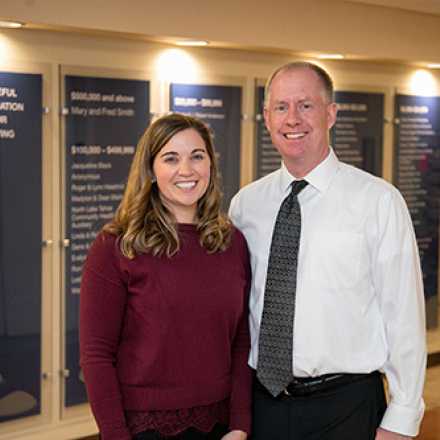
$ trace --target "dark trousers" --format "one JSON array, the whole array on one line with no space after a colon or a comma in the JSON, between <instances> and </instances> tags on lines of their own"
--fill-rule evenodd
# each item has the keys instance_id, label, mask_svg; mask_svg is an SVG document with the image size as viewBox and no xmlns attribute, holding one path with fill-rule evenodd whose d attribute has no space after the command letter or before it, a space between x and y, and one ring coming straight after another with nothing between
<instances>
[{"instance_id":1,"label":"dark trousers","mask_svg":"<svg viewBox=\"0 0 440 440\"><path fill-rule=\"evenodd\" d=\"M282 396L274 398L258 384L254 383L253 421L252 440L374 440L377 427L380 423L386 408L386 404L383 383L380 374L367 375L361 380L340 386L334 389L315 393L305 396Z\"/></svg>"},{"instance_id":2,"label":"dark trousers","mask_svg":"<svg viewBox=\"0 0 440 440\"><path fill-rule=\"evenodd\" d=\"M193 428L191 428L175 436L167 437L162 436L156 431L147 431L137 434L133 438L133 440L160 440L164 439L177 440L219 440L230 430L225 426L217 423L211 432L207 433L201 432Z\"/></svg>"}]
</instances>

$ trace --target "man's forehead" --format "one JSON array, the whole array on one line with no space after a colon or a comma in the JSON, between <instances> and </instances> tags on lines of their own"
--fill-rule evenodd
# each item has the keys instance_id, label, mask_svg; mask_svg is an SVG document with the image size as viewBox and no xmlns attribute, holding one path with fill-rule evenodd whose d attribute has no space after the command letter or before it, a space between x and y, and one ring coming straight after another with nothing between
<instances>
[{"instance_id":1,"label":"man's forehead","mask_svg":"<svg viewBox=\"0 0 440 440\"><path fill-rule=\"evenodd\" d=\"M292 101L299 102L312 101L314 97L310 97L305 95L306 96L298 96L300 97L295 96L291 96L279 97L281 96L275 97L273 96L271 100L275 103L287 103Z\"/></svg>"},{"instance_id":2,"label":"man's forehead","mask_svg":"<svg viewBox=\"0 0 440 440\"><path fill-rule=\"evenodd\" d=\"M296 71L287 71L279 74L275 77L271 85L270 92L270 100L274 101L287 100L310 100L317 99L317 97L325 97L325 91L321 83L318 78L313 76L314 72L309 76L295 75ZM308 69L302 69L305 71Z\"/></svg>"},{"instance_id":3,"label":"man's forehead","mask_svg":"<svg viewBox=\"0 0 440 440\"><path fill-rule=\"evenodd\" d=\"M304 87L303 85L296 83L281 83L279 84L275 84L270 93L270 99L273 101L289 101L293 100L297 101L304 100L315 100L319 97L323 96L322 88L318 87Z\"/></svg>"},{"instance_id":4,"label":"man's forehead","mask_svg":"<svg viewBox=\"0 0 440 440\"><path fill-rule=\"evenodd\" d=\"M272 80L273 83L281 79L286 80L286 78L290 78L292 80L299 78L308 79L306 80L312 82L319 81L319 77L316 72L308 68L301 67L297 68L287 68L278 72Z\"/></svg>"}]
</instances>

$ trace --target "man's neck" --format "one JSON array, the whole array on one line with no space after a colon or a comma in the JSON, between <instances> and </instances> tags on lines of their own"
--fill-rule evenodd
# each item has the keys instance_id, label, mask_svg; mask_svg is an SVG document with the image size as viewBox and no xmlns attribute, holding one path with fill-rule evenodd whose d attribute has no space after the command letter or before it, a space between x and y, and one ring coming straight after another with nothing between
<instances>
[{"instance_id":1,"label":"man's neck","mask_svg":"<svg viewBox=\"0 0 440 440\"><path fill-rule=\"evenodd\" d=\"M302 179L327 158L330 153L330 148L328 148L321 157L317 160L310 162L305 161L300 159L296 161L287 161L283 160L284 164L291 175L298 179Z\"/></svg>"}]
</instances>

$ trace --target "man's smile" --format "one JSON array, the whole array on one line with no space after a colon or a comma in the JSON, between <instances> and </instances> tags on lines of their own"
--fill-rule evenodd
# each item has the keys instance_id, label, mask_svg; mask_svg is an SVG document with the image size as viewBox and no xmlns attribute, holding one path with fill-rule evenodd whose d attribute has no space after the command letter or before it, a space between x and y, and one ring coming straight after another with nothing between
<instances>
[{"instance_id":1,"label":"man's smile","mask_svg":"<svg viewBox=\"0 0 440 440\"><path fill-rule=\"evenodd\" d=\"M297 132L295 133L291 132L287 132L289 133L284 133L283 135L286 139L290 140L294 140L304 138L302 137L306 136L307 132Z\"/></svg>"}]
</instances>

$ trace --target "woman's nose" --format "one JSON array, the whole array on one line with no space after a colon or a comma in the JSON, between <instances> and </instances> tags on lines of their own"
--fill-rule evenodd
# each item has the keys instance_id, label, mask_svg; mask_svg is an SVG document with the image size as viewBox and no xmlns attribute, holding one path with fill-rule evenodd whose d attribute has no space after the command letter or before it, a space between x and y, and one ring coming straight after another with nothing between
<instances>
[{"instance_id":1,"label":"woman's nose","mask_svg":"<svg viewBox=\"0 0 440 440\"><path fill-rule=\"evenodd\" d=\"M182 175L190 175L193 173L193 169L190 160L182 160L179 169L179 173Z\"/></svg>"}]
</instances>

